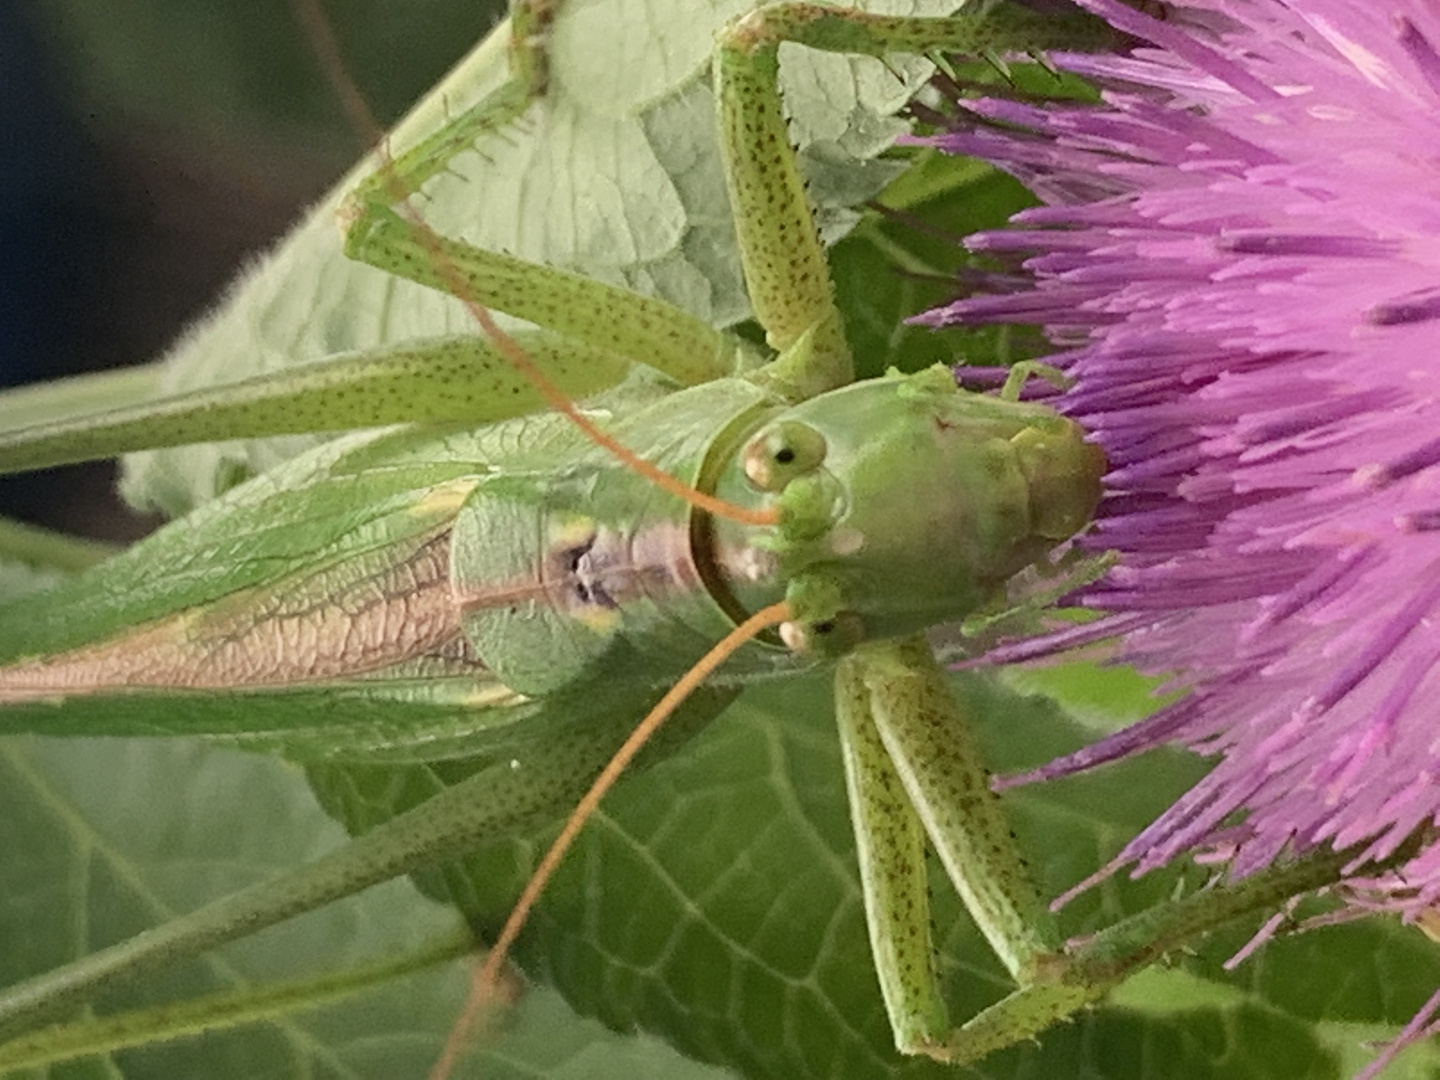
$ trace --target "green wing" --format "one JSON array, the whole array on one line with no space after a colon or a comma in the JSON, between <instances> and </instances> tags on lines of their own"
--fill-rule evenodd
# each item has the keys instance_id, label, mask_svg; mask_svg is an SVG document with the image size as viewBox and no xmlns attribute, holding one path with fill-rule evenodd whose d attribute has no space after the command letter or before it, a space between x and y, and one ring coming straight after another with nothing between
<instances>
[{"instance_id":1,"label":"green wing","mask_svg":"<svg viewBox=\"0 0 1440 1080\"><path fill-rule=\"evenodd\" d=\"M0 610L0 731L54 734L209 734L280 749L291 755L402 752L401 747L425 745L427 755L459 753L469 746L460 729L482 729L521 700L501 687L463 642L457 617L447 608L449 527L466 494L497 465L490 432L420 432L403 429L354 435L327 444L236 490L102 565L62 583L37 604L32 597Z\"/></svg>"}]
</instances>

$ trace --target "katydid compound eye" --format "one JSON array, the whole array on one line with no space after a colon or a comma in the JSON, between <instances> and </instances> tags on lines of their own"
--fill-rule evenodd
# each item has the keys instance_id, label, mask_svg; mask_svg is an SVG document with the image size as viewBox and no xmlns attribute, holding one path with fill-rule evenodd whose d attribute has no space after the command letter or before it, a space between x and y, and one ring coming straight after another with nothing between
<instances>
[{"instance_id":1,"label":"katydid compound eye","mask_svg":"<svg viewBox=\"0 0 1440 1080\"><path fill-rule=\"evenodd\" d=\"M848 652L863 641L865 637L863 621L859 615L853 612L841 612L833 617L806 623L798 620L783 623L778 630L784 644L795 653L838 657Z\"/></svg>"},{"instance_id":2,"label":"katydid compound eye","mask_svg":"<svg viewBox=\"0 0 1440 1080\"><path fill-rule=\"evenodd\" d=\"M745 449L743 459L744 471L752 486L759 491L774 492L781 490L794 478L813 471L823 463L827 449L824 437L817 430L797 421L783 421L759 435Z\"/></svg>"}]
</instances>

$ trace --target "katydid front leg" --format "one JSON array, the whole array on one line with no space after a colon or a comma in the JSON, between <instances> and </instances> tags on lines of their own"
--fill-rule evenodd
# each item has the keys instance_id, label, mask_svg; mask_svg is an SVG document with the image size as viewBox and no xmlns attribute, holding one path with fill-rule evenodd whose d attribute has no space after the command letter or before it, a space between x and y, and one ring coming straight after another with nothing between
<instances>
[{"instance_id":1,"label":"katydid front leg","mask_svg":"<svg viewBox=\"0 0 1440 1080\"><path fill-rule=\"evenodd\" d=\"M827 263L788 133L778 81L780 44L789 43L829 52L884 57L891 54L982 53L1063 47L1082 50L1110 40L1107 28L1086 16L1040 15L1013 7L995 8L983 14L946 17L892 17L804 1L764 4L731 23L719 34L714 67L721 137L733 213L750 300L770 344L782 354L768 374L781 393L803 399L853 380L854 368ZM805 355L792 359L789 354L803 339Z\"/></svg>"},{"instance_id":2,"label":"katydid front leg","mask_svg":"<svg viewBox=\"0 0 1440 1080\"><path fill-rule=\"evenodd\" d=\"M1061 940L1053 919L1036 890L965 721L924 639L865 645L841 662L836 675L836 705L872 948L898 1050L960 1064L1033 1036L1102 993L1045 978L1059 971ZM939 987L932 944L924 844L928 837L976 924L1021 990L958 1028L952 1025Z\"/></svg>"},{"instance_id":3,"label":"katydid front leg","mask_svg":"<svg viewBox=\"0 0 1440 1080\"><path fill-rule=\"evenodd\" d=\"M1132 974L1174 950L1239 920L1265 914L1358 870L1354 863L1363 844L1342 852L1321 851L1291 863L1281 863L1238 882L1215 883L1184 898L1139 912L1083 940L1064 942L1032 882L954 698L923 639L865 645L841 662L836 677L837 711L870 934L882 992L899 1050L963 1065L1036 1036L1056 1022L1101 999ZM972 917L1017 984L1016 990L963 1023L953 1025L939 988L931 937L924 845L929 839ZM1425 840L1422 828L1385 861L1397 866Z\"/></svg>"}]
</instances>

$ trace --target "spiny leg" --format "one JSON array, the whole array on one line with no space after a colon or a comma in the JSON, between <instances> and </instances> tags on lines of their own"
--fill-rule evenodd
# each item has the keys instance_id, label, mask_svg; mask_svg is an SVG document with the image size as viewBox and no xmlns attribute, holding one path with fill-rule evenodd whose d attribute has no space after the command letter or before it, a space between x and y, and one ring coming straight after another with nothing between
<instances>
[{"instance_id":1,"label":"spiny leg","mask_svg":"<svg viewBox=\"0 0 1440 1080\"><path fill-rule=\"evenodd\" d=\"M813 3L785 2L761 6L728 25L718 37L715 73L722 150L747 286L753 309L779 359L766 373L780 392L794 399L805 398L851 382L854 368L827 263L788 133L778 83L779 45L788 42L830 52L869 55L1020 51L1052 47L1083 48L1109 38L1101 23L1086 16L1041 15L1012 7L950 17L890 17Z\"/></svg>"},{"instance_id":2,"label":"spiny leg","mask_svg":"<svg viewBox=\"0 0 1440 1080\"><path fill-rule=\"evenodd\" d=\"M863 661L856 655L841 662L836 673L835 694L841 746L871 946L897 1048L909 1054L940 1041L949 1028L948 1010L936 982L926 866L924 829L875 727Z\"/></svg>"},{"instance_id":3,"label":"spiny leg","mask_svg":"<svg viewBox=\"0 0 1440 1080\"><path fill-rule=\"evenodd\" d=\"M868 919L877 968L898 1049L950 1061L969 1061L1032 1036L1089 1000L1089 990L1043 979L1060 958L1061 942L1053 920L1035 888L963 718L925 641L919 640L867 644L842 661L837 672L837 710ZM1022 990L959 1028L953 1028L939 987L931 938L924 847L928 835L971 916Z\"/></svg>"},{"instance_id":4,"label":"spiny leg","mask_svg":"<svg viewBox=\"0 0 1440 1080\"><path fill-rule=\"evenodd\" d=\"M438 339L371 352L342 355L263 376L109 410L0 432L0 474L44 468L140 450L224 439L346 430L399 423L486 423L542 410L545 399L490 342L478 335ZM633 366L633 358L539 331L518 333L520 344L556 385L572 397L586 397L618 383ZM74 380L59 389L64 393L73 389Z\"/></svg>"},{"instance_id":5,"label":"spiny leg","mask_svg":"<svg viewBox=\"0 0 1440 1080\"><path fill-rule=\"evenodd\" d=\"M560 0L511 0L511 79L363 181L346 201L341 213L347 255L387 272L521 318L587 344L652 366L687 386L698 384L750 365L745 345L665 301L446 237L422 233L399 205L445 169L453 158L512 126L543 98L548 85L549 28Z\"/></svg>"},{"instance_id":6,"label":"spiny leg","mask_svg":"<svg viewBox=\"0 0 1440 1080\"><path fill-rule=\"evenodd\" d=\"M1295 898L1329 887L1347 876L1377 874L1404 862L1427 838L1424 826L1380 864L1357 866L1365 842L1343 852L1322 851L1275 865L1241 880L1213 882L1188 896L1146 909L1080 941L1062 942L1049 912L1040 901L953 698L923 639L865 645L843 661L837 672L837 710L876 966L898 1048L959 1065L1036 1036L1057 1021L1100 999L1129 976L1174 950L1239 921L1269 915ZM1018 984L1015 991L957 1027L951 1025L939 990L930 935L923 842L928 837L976 923Z\"/></svg>"}]
</instances>

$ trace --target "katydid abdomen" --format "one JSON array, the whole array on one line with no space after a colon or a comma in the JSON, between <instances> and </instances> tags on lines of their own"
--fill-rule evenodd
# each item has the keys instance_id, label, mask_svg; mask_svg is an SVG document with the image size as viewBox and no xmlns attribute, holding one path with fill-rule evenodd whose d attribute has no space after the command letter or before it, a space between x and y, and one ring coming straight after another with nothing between
<instances>
[{"instance_id":1,"label":"katydid abdomen","mask_svg":"<svg viewBox=\"0 0 1440 1080\"><path fill-rule=\"evenodd\" d=\"M55 592L38 621L23 601L0 619L0 729L113 734L208 734L328 756L409 751L444 757L485 745L486 728L510 728L559 694L576 723L668 684L717 638L754 610L788 596L806 613L786 640L834 653L861 638L900 636L971 612L1015 573L1085 524L1098 498L1101 458L1072 425L1045 409L959 392L942 371L861 383L788 408L750 380L720 380L673 394L633 386L604 403L613 433L663 469L741 504L780 506L778 527L740 525L712 518L616 464L558 416L525 417L470 431L391 430L346 437L240 489ZM815 661L773 640L744 649L725 670L737 678L774 674ZM822 644L837 629L838 648Z\"/></svg>"}]
</instances>

